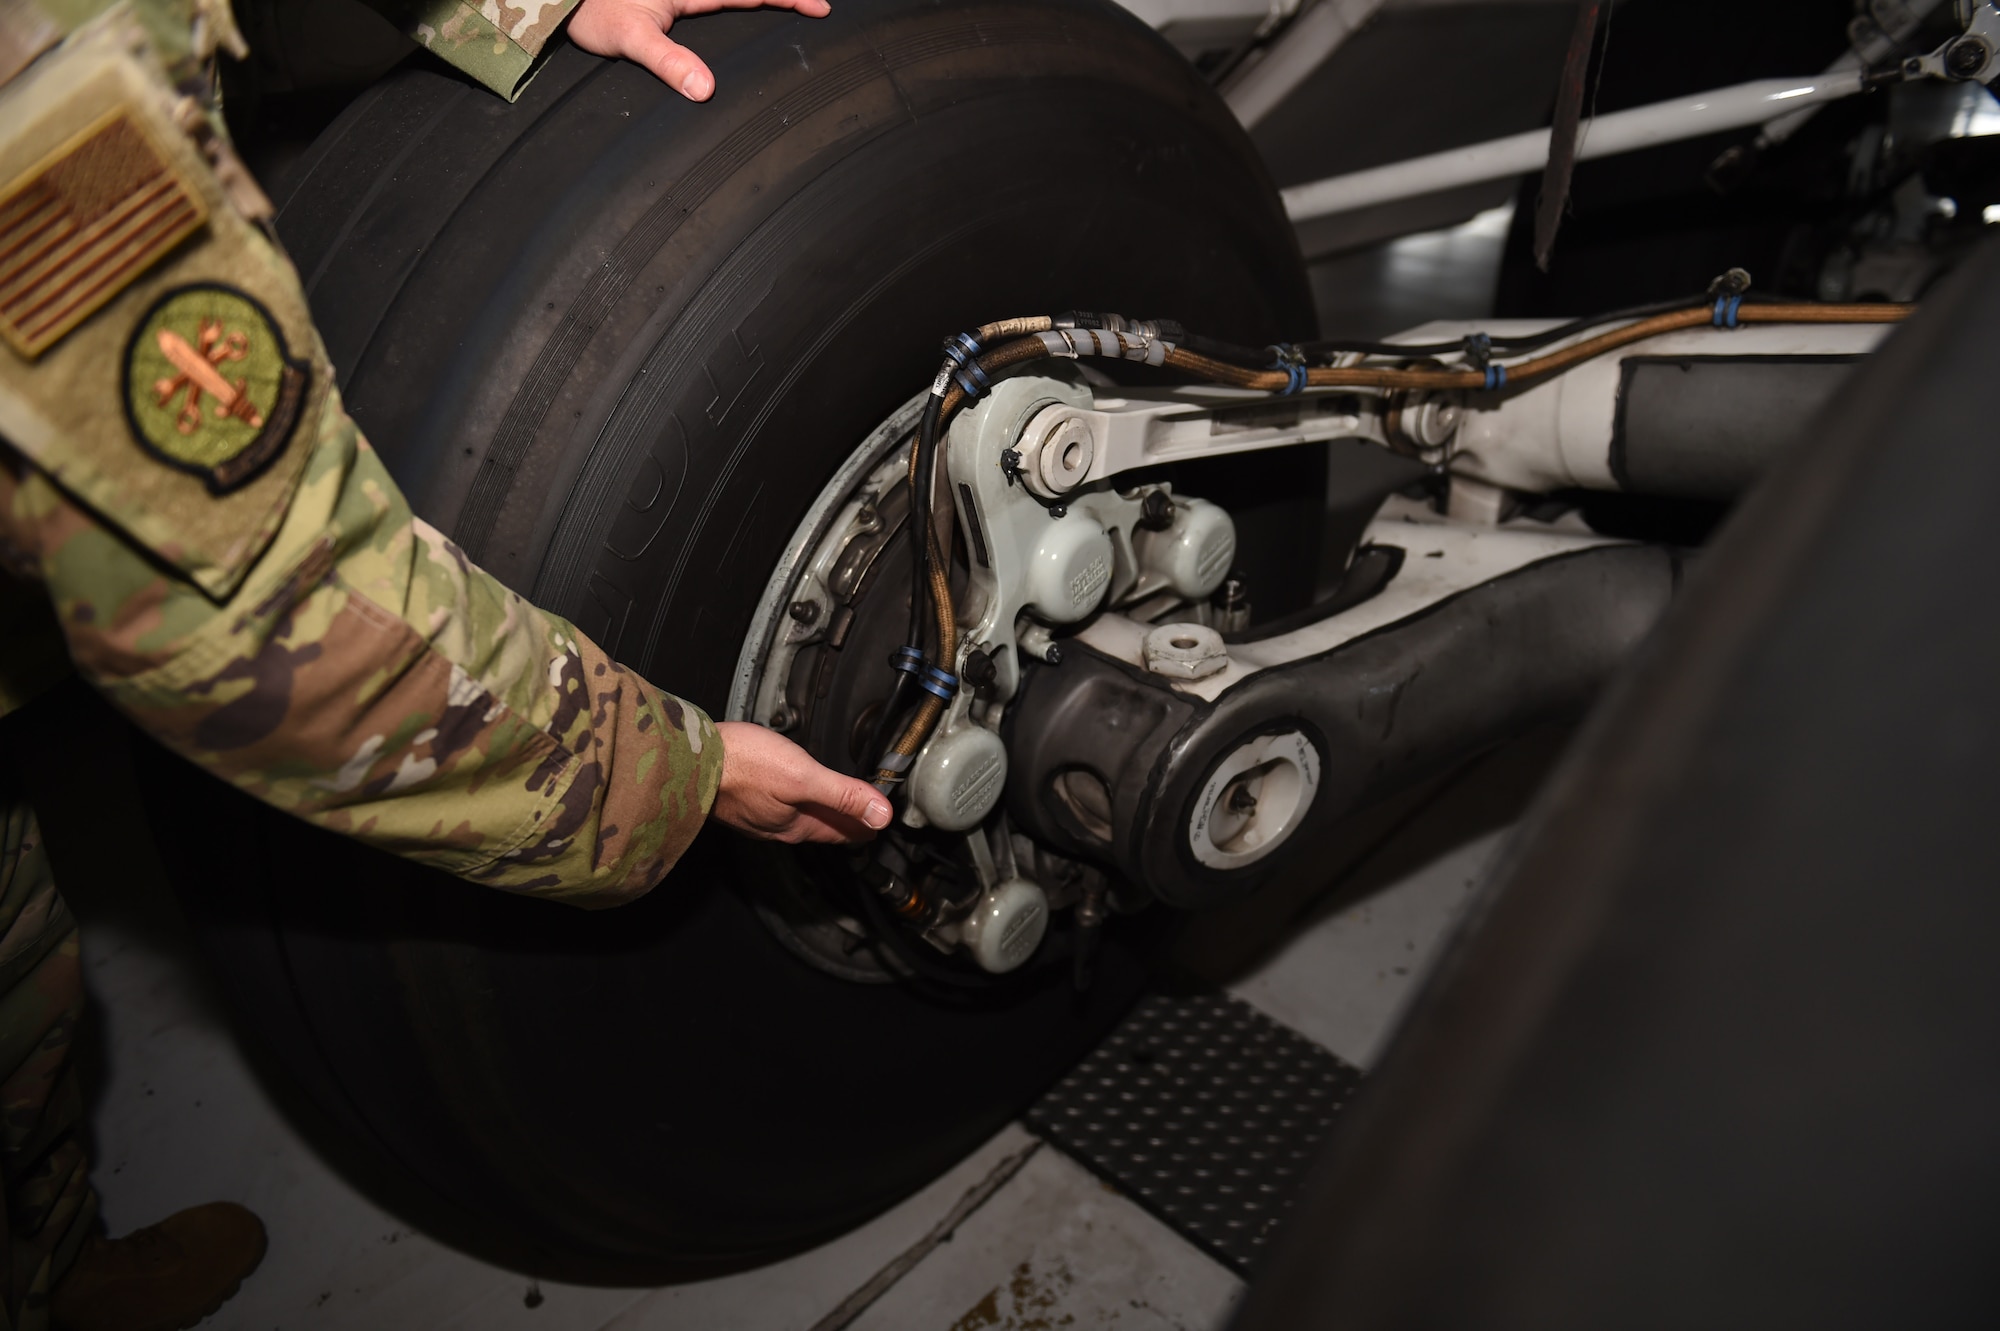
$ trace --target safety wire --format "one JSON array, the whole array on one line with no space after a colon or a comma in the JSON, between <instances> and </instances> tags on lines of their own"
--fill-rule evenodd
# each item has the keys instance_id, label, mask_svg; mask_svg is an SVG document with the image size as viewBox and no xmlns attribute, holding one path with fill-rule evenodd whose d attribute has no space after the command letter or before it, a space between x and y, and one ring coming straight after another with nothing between
<instances>
[{"instance_id":1,"label":"safety wire","mask_svg":"<svg viewBox=\"0 0 2000 1331\"><path fill-rule=\"evenodd\" d=\"M879 765L873 782L886 793L899 783L958 687L956 676L926 662L919 636L924 609L934 617L939 663L956 665L958 633L945 552L941 548L930 500L938 495L950 517L951 495L936 488L939 443L957 410L984 394L996 375L1042 358L1113 357L1172 369L1209 382L1289 396L1310 387L1485 391L1516 388L1630 344L1674 331L1706 326L1729 330L1747 324L1863 324L1900 322L1916 309L1912 304L1747 302L1741 281L1719 284L1697 303L1678 301L1605 316L1514 339L1476 336L1456 345L1353 344L1379 355L1465 354L1469 367L1307 363L1314 358L1352 353L1336 342L1269 348L1260 353L1190 334L1170 321L1140 322L1109 314L1074 313L1003 320L949 340L909 457L916 545L913 571L911 645L899 650L891 664L916 678L926 694ZM1632 321L1541 355L1507 364L1489 359L1490 348L1543 345L1628 316ZM1242 362L1253 357L1266 361L1262 369Z\"/></svg>"}]
</instances>

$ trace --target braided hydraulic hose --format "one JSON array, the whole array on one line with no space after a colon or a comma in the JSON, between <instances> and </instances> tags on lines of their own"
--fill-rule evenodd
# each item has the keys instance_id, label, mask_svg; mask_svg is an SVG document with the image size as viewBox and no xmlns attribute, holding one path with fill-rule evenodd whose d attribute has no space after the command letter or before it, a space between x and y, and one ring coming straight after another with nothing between
<instances>
[{"instance_id":1,"label":"braided hydraulic hose","mask_svg":"<svg viewBox=\"0 0 2000 1331\"><path fill-rule=\"evenodd\" d=\"M1060 321L1043 315L984 324L975 335L981 346L1000 336L1014 338L971 359L981 382L1006 370L1041 358L1087 354L1111 355L1170 367L1211 382L1266 392L1296 392L1302 387L1462 390L1495 389L1556 373L1615 349L1665 333L1703 326L1726 328L1742 323L1886 323L1903 321L1916 307L1908 304L1743 304L1739 298L1725 297L1714 302L1649 316L1546 354L1509 365L1492 364L1483 369L1409 368L1358 365L1254 369L1206 356L1121 319L1107 317L1100 326L1112 331L1059 331L1078 327L1068 315ZM970 395L950 374L949 362L937 380L943 391L927 408L927 419L910 449L909 479L918 502L911 507L924 543L921 570L935 616L941 661L955 664L959 636L949 584L949 564L939 544L928 503L935 489L930 476L945 428ZM933 694L925 697L875 772L874 784L885 790L899 782L943 713L946 700ZM949 513L949 491L942 497Z\"/></svg>"},{"instance_id":2,"label":"braided hydraulic hose","mask_svg":"<svg viewBox=\"0 0 2000 1331\"><path fill-rule=\"evenodd\" d=\"M1303 371L1305 386L1428 389L1491 389L1554 373L1631 343L1677 330L1716 325L1713 309L1706 305L1652 316L1529 360L1488 370L1420 369L1358 366L1310 368ZM1883 323L1900 321L1916 308L1912 305L1884 304L1822 305L1800 304L1745 304L1734 307L1732 317L1738 323ZM1250 389L1281 392L1291 386L1294 375L1282 369L1250 370L1176 347L1167 352L1163 363L1204 379Z\"/></svg>"},{"instance_id":3,"label":"braided hydraulic hose","mask_svg":"<svg viewBox=\"0 0 2000 1331\"><path fill-rule=\"evenodd\" d=\"M902 779L912 759L942 715L946 704L944 698L927 692L901 734L888 751L872 780L880 788L885 789ZM928 568L932 601L936 608L940 660L955 663L958 638L955 611L949 588L948 563L940 551L934 529L926 533L929 550Z\"/></svg>"}]
</instances>

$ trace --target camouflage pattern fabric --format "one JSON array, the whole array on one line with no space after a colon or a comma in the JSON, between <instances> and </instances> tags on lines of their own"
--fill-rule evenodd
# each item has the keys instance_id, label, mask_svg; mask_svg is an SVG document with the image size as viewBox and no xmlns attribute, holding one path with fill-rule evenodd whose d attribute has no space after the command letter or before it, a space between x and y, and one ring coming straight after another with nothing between
<instances>
[{"instance_id":1,"label":"camouflage pattern fabric","mask_svg":"<svg viewBox=\"0 0 2000 1331\"><path fill-rule=\"evenodd\" d=\"M56 890L34 814L27 804L0 795L0 1244L7 1254L0 1272L0 1331L41 1331L48 1326L48 1294L95 1226L98 1204L88 1179L88 1161L80 1135L83 1102L69 1056L83 997L77 928Z\"/></svg>"},{"instance_id":2,"label":"camouflage pattern fabric","mask_svg":"<svg viewBox=\"0 0 2000 1331\"><path fill-rule=\"evenodd\" d=\"M582 0L361 0L413 40L510 102L517 99L534 74L550 41ZM246 51L227 0L138 0L130 5L173 67L190 52L198 60L219 48L240 58ZM74 30L113 6L111 0L0 0L0 23L0 80L13 73L17 65L6 58L11 36L44 26L56 33Z\"/></svg>"},{"instance_id":3,"label":"camouflage pattern fabric","mask_svg":"<svg viewBox=\"0 0 2000 1331\"><path fill-rule=\"evenodd\" d=\"M44 589L76 667L123 712L188 758L278 808L476 882L592 905L614 904L650 889L694 838L716 796L721 740L707 715L622 668L571 626L498 584L411 509L344 410L291 268L208 168L216 149L189 152L164 112L176 95L155 69L136 70L138 42L114 10L0 91L0 192L46 156L40 143L73 143L80 126L127 114L208 213L205 227L42 354L0 353L0 564ZM287 434L255 470L231 471L250 449L269 453L282 402ZM260 363L272 368L263 390L239 372ZM156 340L180 371L147 359ZM290 389L280 384L286 364L299 369Z\"/></svg>"},{"instance_id":4,"label":"camouflage pattern fabric","mask_svg":"<svg viewBox=\"0 0 2000 1331\"><path fill-rule=\"evenodd\" d=\"M714 798L723 750L707 716L623 669L569 625L503 588L415 515L341 405L289 263L260 230L262 198L229 151L209 106L182 113L214 50L240 48L226 0L158 0L109 8L92 0L0 1L0 226L40 226L32 207L83 208L118 172L99 170L75 190L44 169L48 145L135 131L148 190L173 185L197 229L169 255L117 271L97 251L76 250L83 278L113 292L46 347L0 346L0 717L76 668L132 718L202 765L272 804L385 849L500 888L607 905L650 889L696 835ZM46 1331L50 1293L98 1222L70 1052L82 1001L78 931L55 885L32 809L0 788L0 1331ZM508 96L516 92L567 4L478 16L517 50L465 54L467 21L439 52ZM0 288L7 318L34 284L69 290L26 267ZM112 99L113 125L90 117L90 96ZM39 71L57 94L23 98ZM93 60L49 72L95 42Z\"/></svg>"},{"instance_id":5,"label":"camouflage pattern fabric","mask_svg":"<svg viewBox=\"0 0 2000 1331\"><path fill-rule=\"evenodd\" d=\"M427 49L510 101L518 97L530 78L547 43L581 0L520 0L516 4L494 0L364 0L370 6Z\"/></svg>"}]
</instances>

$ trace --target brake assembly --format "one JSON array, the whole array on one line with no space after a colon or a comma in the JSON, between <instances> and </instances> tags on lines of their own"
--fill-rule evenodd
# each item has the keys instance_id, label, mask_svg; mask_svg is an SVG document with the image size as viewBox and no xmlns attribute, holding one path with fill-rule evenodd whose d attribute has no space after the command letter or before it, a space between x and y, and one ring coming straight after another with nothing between
<instances>
[{"instance_id":1,"label":"brake assembly","mask_svg":"<svg viewBox=\"0 0 2000 1331\"><path fill-rule=\"evenodd\" d=\"M1665 610L1678 577L1678 550L1592 529L1573 500L1592 491L1732 500L1908 306L1762 303L1733 270L1700 298L1568 324L1427 325L1388 343L1329 343L1251 350L1190 335L1175 325L1092 315L1012 320L949 340L938 378L855 453L799 530L746 643L730 714L789 731L895 796L896 824L846 866L860 893L845 906L797 889L761 901L771 925L800 956L850 978L891 979L957 955L991 976L1047 959L1051 917L1071 912L1067 949L1080 982L1106 916L1150 904L1210 906L1253 892L1343 815L1542 721L1576 713ZM1259 619L1237 565L1238 535L1232 514L1168 479L1173 463L1315 446L1354 440L1401 459L1400 485L1346 550L1322 595L1304 611ZM1091 356L1164 367L1200 381L1178 387L1124 387L1073 364ZM891 670L853 665L864 641ZM856 955L886 941L885 960L871 970Z\"/></svg>"}]
</instances>

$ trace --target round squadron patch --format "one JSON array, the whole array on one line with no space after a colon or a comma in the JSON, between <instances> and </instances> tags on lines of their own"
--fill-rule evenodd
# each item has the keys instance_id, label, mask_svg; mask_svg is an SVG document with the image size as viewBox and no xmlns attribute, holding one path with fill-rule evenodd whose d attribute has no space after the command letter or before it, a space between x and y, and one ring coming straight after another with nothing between
<instances>
[{"instance_id":1,"label":"round squadron patch","mask_svg":"<svg viewBox=\"0 0 2000 1331\"><path fill-rule=\"evenodd\" d=\"M127 417L139 445L162 462L204 478L211 493L221 495L249 482L285 449L300 419L310 381L309 366L292 357L270 312L246 293L216 283L183 286L164 295L141 320L125 351L123 393Z\"/></svg>"}]
</instances>

